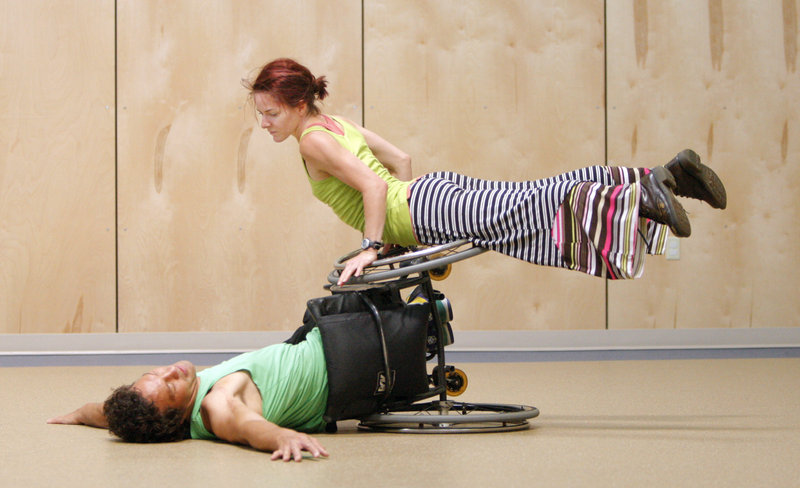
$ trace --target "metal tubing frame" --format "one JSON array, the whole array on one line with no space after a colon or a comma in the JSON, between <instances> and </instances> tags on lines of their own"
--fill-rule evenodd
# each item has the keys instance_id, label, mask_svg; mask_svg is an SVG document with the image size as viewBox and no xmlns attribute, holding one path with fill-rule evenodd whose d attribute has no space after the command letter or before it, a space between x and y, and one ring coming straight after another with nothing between
<instances>
[{"instance_id":1,"label":"metal tubing frame","mask_svg":"<svg viewBox=\"0 0 800 488\"><path fill-rule=\"evenodd\" d=\"M395 268L394 266L405 262L429 257L442 252L446 252L472 243L468 240L459 240L451 243L430 247L393 257L377 260L366 269L388 266L391 268L384 271L366 272L362 275L357 277L351 277L343 287L373 283L406 276L410 274L426 272L432 269L444 266L487 252L488 249L475 246L443 256L417 263ZM362 251L356 250L338 259L334 266L334 270L328 276L329 283L336 284L341 270L345 267L343 263Z\"/></svg>"},{"instance_id":2,"label":"metal tubing frame","mask_svg":"<svg viewBox=\"0 0 800 488\"><path fill-rule=\"evenodd\" d=\"M345 262L362 251L358 249L338 259L328 277L329 284L325 287L334 293L390 286L399 290L420 284L427 298L436 327L437 347L436 385L411 400L383 405L383 412L399 411L404 408L428 407L432 410L438 410L438 415L390 414L377 413L363 418L358 428L362 430L370 430L394 432L437 433L498 432L525 429L528 425L527 419L538 416L538 408L522 405L482 404L468 404L447 400L445 365L444 324L437 310L429 271L488 251L475 245L464 250L429 259L429 257L443 252L447 252L472 243L466 239L446 244L417 250L396 256L377 260L367 267L361 276L351 278L342 287L336 284ZM481 411L494 412L487 414L465 414L451 415L449 405L468 406ZM416 403L437 395L439 400L422 404ZM388 270L370 272L366 270L387 266ZM399 266L406 261L422 260L406 266ZM484 424L471 427L465 424ZM417 277L409 276L418 273Z\"/></svg>"},{"instance_id":3,"label":"metal tubing frame","mask_svg":"<svg viewBox=\"0 0 800 488\"><path fill-rule=\"evenodd\" d=\"M437 340L437 386L430 388L428 392L418 395L411 403L438 395L441 402L447 401L444 341L444 325L437 311L429 270L445 266L481 254L488 250L473 245L467 249L431 259L428 257L444 252L450 251L472 243L467 240L460 240L449 243L417 250L397 256L374 261L368 268L391 267L386 271L368 273L352 278L343 286L331 286L331 291L344 291L350 289L355 291L359 289L384 286L391 283L380 283L390 279L399 278L405 279L393 282L399 290L418 284L422 286L431 308L431 314L436 324ZM344 262L358 254L361 250L356 250L339 258L335 264L334 269L328 276L328 280L332 285L338 282L339 273L344 267ZM396 268L393 266L420 259L425 259L418 263ZM414 279L407 276L419 273L419 278Z\"/></svg>"}]
</instances>

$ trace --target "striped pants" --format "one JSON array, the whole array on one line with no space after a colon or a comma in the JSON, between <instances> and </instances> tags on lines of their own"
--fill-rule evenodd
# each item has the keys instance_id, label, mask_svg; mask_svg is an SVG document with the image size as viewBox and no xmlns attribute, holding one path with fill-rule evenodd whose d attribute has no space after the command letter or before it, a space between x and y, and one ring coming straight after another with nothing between
<instances>
[{"instance_id":1,"label":"striped pants","mask_svg":"<svg viewBox=\"0 0 800 488\"><path fill-rule=\"evenodd\" d=\"M572 269L596 276L617 279L637 278L642 275L644 254L663 254L666 245L667 227L639 217L640 179L647 173L648 169L601 166L592 166L541 180L522 182L507 182L482 180L448 172L431 173L420 178L412 185L409 205L415 235L421 244L432 246L467 238L476 245L536 264Z\"/></svg>"}]
</instances>

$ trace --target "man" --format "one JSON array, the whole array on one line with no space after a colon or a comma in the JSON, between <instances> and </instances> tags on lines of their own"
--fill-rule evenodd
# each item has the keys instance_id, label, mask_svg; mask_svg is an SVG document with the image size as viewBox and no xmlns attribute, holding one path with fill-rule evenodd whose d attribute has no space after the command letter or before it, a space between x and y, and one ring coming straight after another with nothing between
<instances>
[{"instance_id":1,"label":"man","mask_svg":"<svg viewBox=\"0 0 800 488\"><path fill-rule=\"evenodd\" d=\"M48 420L52 424L76 424L110 429L114 434L129 442L167 442L187 438L218 439L272 453L271 460L301 461L304 450L316 458L329 456L318 440L304 432L321 432L325 426L323 416L328 395L328 382L321 337L318 327L314 328L297 344L278 344L242 354L220 364L197 373L194 365L186 360L157 368L143 375L134 383L117 388L104 403L88 403L74 411Z\"/></svg>"}]
</instances>

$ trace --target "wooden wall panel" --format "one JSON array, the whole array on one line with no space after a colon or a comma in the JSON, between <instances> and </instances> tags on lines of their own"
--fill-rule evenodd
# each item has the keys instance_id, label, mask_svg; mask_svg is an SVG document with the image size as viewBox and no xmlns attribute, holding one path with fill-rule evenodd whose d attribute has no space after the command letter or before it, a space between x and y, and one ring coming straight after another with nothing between
<instances>
[{"instance_id":1,"label":"wooden wall panel","mask_svg":"<svg viewBox=\"0 0 800 488\"><path fill-rule=\"evenodd\" d=\"M415 176L436 170L450 170L481 178L515 180L538 179L604 161L603 3L595 1L466 1L385 0L365 2L365 124L412 155ZM438 285L453 301L458 329L547 329L602 328L604 324L604 280L559 269L538 267L493 252L456 265L450 278Z\"/></svg>"},{"instance_id":2,"label":"wooden wall panel","mask_svg":"<svg viewBox=\"0 0 800 488\"><path fill-rule=\"evenodd\" d=\"M174 2L118 1L118 150L119 326L121 331L292 329L298 324L306 299L319 295L333 259L355 247L360 237L311 196L293 140L278 145L260 131L239 80L278 55L295 57L332 81L326 111L361 119L361 1L281 3L277 0ZM622 164L661 165L682 147L694 147L725 179L730 205L724 212L687 200L695 235L682 241L679 262L650 257L643 280L610 283L609 314L611 328L798 326L798 228L800 152L798 145L797 0L774 2L611 0L607 2L609 160ZM365 123L413 155L416 175L443 168L485 178L533 180L604 160L603 3L587 0L565 2L376 0L364 3ZM109 332L115 330L114 141L114 2L36 1L0 3L0 277L0 332ZM457 264L451 277L439 286L453 300L460 329L549 329L604 327L604 281L571 272L532 266L494 253Z\"/></svg>"},{"instance_id":3,"label":"wooden wall panel","mask_svg":"<svg viewBox=\"0 0 800 488\"><path fill-rule=\"evenodd\" d=\"M0 333L114 332L115 328L114 156L114 2L32 1L0 2L0 200Z\"/></svg>"},{"instance_id":4,"label":"wooden wall panel","mask_svg":"<svg viewBox=\"0 0 800 488\"><path fill-rule=\"evenodd\" d=\"M697 201L684 200L694 229L691 238L680 240L681 259L677 261L650 258L642 281L610 285L609 311L611 328L640 328L767 327L800 325L800 302L796 299L800 281L795 270L800 262L800 218L800 125L800 80L797 70L797 1L739 2L718 0L669 2L616 0L608 2L608 51L609 159L620 162L635 160L644 165L662 164L684 147L693 147L727 184L729 209L719 212Z\"/></svg>"},{"instance_id":5,"label":"wooden wall panel","mask_svg":"<svg viewBox=\"0 0 800 488\"><path fill-rule=\"evenodd\" d=\"M283 56L293 57L329 78L332 94L325 109L361 119L361 12L358 0L290 2L276 0L233 2L223 0L201 3L187 0L170 2L146 1L120 1L118 7L119 67L119 163L120 331L290 330L300 325L306 299L327 294L322 287L335 259L360 243L359 233L339 224L329 210L311 196L294 138L277 145L259 127L240 80L254 74L266 61Z\"/></svg>"}]
</instances>

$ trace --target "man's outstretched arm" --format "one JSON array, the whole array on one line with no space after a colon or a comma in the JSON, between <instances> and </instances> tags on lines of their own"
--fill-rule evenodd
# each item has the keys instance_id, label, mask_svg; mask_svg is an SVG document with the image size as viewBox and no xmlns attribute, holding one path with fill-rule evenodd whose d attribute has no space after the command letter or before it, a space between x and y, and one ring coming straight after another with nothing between
<instances>
[{"instance_id":1,"label":"man's outstretched arm","mask_svg":"<svg viewBox=\"0 0 800 488\"><path fill-rule=\"evenodd\" d=\"M108 428L107 420L103 412L103 403L88 403L74 411L67 414L52 418L46 421L50 424L61 424L84 425L101 428Z\"/></svg>"},{"instance_id":2,"label":"man's outstretched arm","mask_svg":"<svg viewBox=\"0 0 800 488\"><path fill-rule=\"evenodd\" d=\"M302 461L302 451L307 451L314 457L327 457L328 453L315 437L286 428L281 427L268 421L248 408L236 397L221 398L219 396L210 398L211 402L203 402L214 434L219 438L234 443L248 445L258 450L272 452L271 460ZM205 400L209 400L210 394Z\"/></svg>"}]
</instances>

